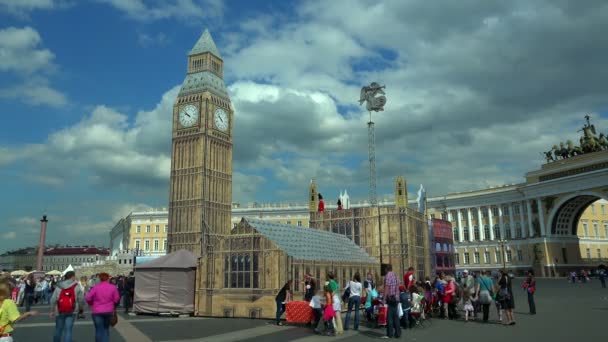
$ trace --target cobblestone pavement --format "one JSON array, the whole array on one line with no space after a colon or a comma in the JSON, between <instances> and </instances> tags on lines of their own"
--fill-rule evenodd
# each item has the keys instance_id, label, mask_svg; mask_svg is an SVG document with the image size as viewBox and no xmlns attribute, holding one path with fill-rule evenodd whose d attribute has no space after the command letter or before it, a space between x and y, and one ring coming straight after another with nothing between
<instances>
[{"instance_id":1,"label":"cobblestone pavement","mask_svg":"<svg viewBox=\"0 0 608 342\"><path fill-rule=\"evenodd\" d=\"M502 326L495 322L497 315L495 308L491 306L491 323L485 324L477 322L451 321L432 319L424 326L403 332L402 340L411 341L435 341L447 338L482 336L491 337L492 342L512 341L564 341L584 338L589 341L598 341L605 336L604 318L608 312L608 290L601 288L598 280L585 284L570 284L563 280L538 280L536 297L537 316L528 315L527 297L521 288L520 279L514 282L515 297L516 301L515 314L517 324L513 326ZM130 316L121 314L117 327L111 330L111 341L178 341L183 342L206 341L220 342L237 341L296 341L300 342L330 340L367 341L380 338L384 333L384 329L372 329L362 326L358 332L351 330L337 337L326 337L314 335L309 328L290 326L279 327L264 320L196 318L171 318L148 316ZM52 339L54 324L48 316L48 307L39 306L34 309L41 311L41 315L18 324L15 335L15 341L46 341ZM85 319L77 321L74 328L74 342L94 341L94 328L88 312Z\"/></svg>"}]
</instances>

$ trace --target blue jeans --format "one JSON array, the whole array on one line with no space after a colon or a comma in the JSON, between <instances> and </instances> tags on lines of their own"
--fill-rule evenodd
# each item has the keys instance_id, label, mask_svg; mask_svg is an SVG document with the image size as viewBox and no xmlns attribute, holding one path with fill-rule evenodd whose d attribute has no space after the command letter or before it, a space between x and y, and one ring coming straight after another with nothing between
<instances>
[{"instance_id":1,"label":"blue jeans","mask_svg":"<svg viewBox=\"0 0 608 342\"><path fill-rule=\"evenodd\" d=\"M345 319L344 330L348 330L350 321L351 312L354 307L355 313L354 326L354 330L358 330L359 324L359 315L361 300L360 296L350 296L348 302L348 307L346 317Z\"/></svg>"},{"instance_id":2,"label":"blue jeans","mask_svg":"<svg viewBox=\"0 0 608 342\"><path fill-rule=\"evenodd\" d=\"M281 303L283 302L279 300L276 300L277 309L276 314L276 323L279 324L282 315L285 311L285 304Z\"/></svg>"},{"instance_id":3,"label":"blue jeans","mask_svg":"<svg viewBox=\"0 0 608 342\"><path fill-rule=\"evenodd\" d=\"M102 313L100 314L93 314L92 316L95 328L95 342L108 342L110 341L109 337L109 333L110 323L114 313Z\"/></svg>"},{"instance_id":4,"label":"blue jeans","mask_svg":"<svg viewBox=\"0 0 608 342\"><path fill-rule=\"evenodd\" d=\"M31 310L31 305L33 304L34 298L34 293L26 293L24 296L25 307L25 311L28 312Z\"/></svg>"},{"instance_id":5,"label":"blue jeans","mask_svg":"<svg viewBox=\"0 0 608 342\"><path fill-rule=\"evenodd\" d=\"M55 321L56 325L55 327L55 331L53 339L54 342L61 342L61 338L63 334L63 342L72 342L72 332L75 319L75 314L57 314Z\"/></svg>"}]
</instances>

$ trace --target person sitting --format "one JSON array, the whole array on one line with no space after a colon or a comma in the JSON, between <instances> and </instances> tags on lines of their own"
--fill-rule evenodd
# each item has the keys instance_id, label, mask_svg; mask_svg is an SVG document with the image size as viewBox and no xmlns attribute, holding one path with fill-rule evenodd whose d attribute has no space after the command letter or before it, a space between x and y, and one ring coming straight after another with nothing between
<instances>
[{"instance_id":1,"label":"person sitting","mask_svg":"<svg viewBox=\"0 0 608 342\"><path fill-rule=\"evenodd\" d=\"M378 297L378 294L375 283L371 283L371 291L369 291L366 298L365 307L366 317L368 322L371 322L373 319L374 306L374 302L376 302Z\"/></svg>"}]
</instances>

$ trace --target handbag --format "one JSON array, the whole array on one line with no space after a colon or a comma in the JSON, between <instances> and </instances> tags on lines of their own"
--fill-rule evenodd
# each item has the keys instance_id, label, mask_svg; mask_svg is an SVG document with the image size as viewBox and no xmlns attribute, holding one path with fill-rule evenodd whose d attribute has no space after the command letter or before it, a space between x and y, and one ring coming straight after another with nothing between
<instances>
[{"instance_id":1,"label":"handbag","mask_svg":"<svg viewBox=\"0 0 608 342\"><path fill-rule=\"evenodd\" d=\"M479 294L479 302L483 305L487 305L491 304L492 300L492 293L491 289L489 289L484 279L480 283L482 284L485 289L481 290Z\"/></svg>"},{"instance_id":2,"label":"handbag","mask_svg":"<svg viewBox=\"0 0 608 342\"><path fill-rule=\"evenodd\" d=\"M111 319L110 324L113 328L118 322L118 318L116 310L115 312L114 310L113 317Z\"/></svg>"},{"instance_id":3,"label":"handbag","mask_svg":"<svg viewBox=\"0 0 608 342\"><path fill-rule=\"evenodd\" d=\"M398 314L399 318L403 317L404 313L403 312L402 306L400 305L398 305Z\"/></svg>"}]
</instances>

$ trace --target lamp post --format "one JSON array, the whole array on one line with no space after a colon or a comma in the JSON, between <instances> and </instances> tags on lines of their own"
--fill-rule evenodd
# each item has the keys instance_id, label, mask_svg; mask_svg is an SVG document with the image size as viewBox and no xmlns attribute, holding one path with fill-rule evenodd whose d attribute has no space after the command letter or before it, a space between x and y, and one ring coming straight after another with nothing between
<instances>
[{"instance_id":1,"label":"lamp post","mask_svg":"<svg viewBox=\"0 0 608 342\"><path fill-rule=\"evenodd\" d=\"M503 264L503 270L507 271L506 270L506 260L505 245L507 242L507 240L503 239L499 239L498 242L500 243L501 247L502 258Z\"/></svg>"}]
</instances>

